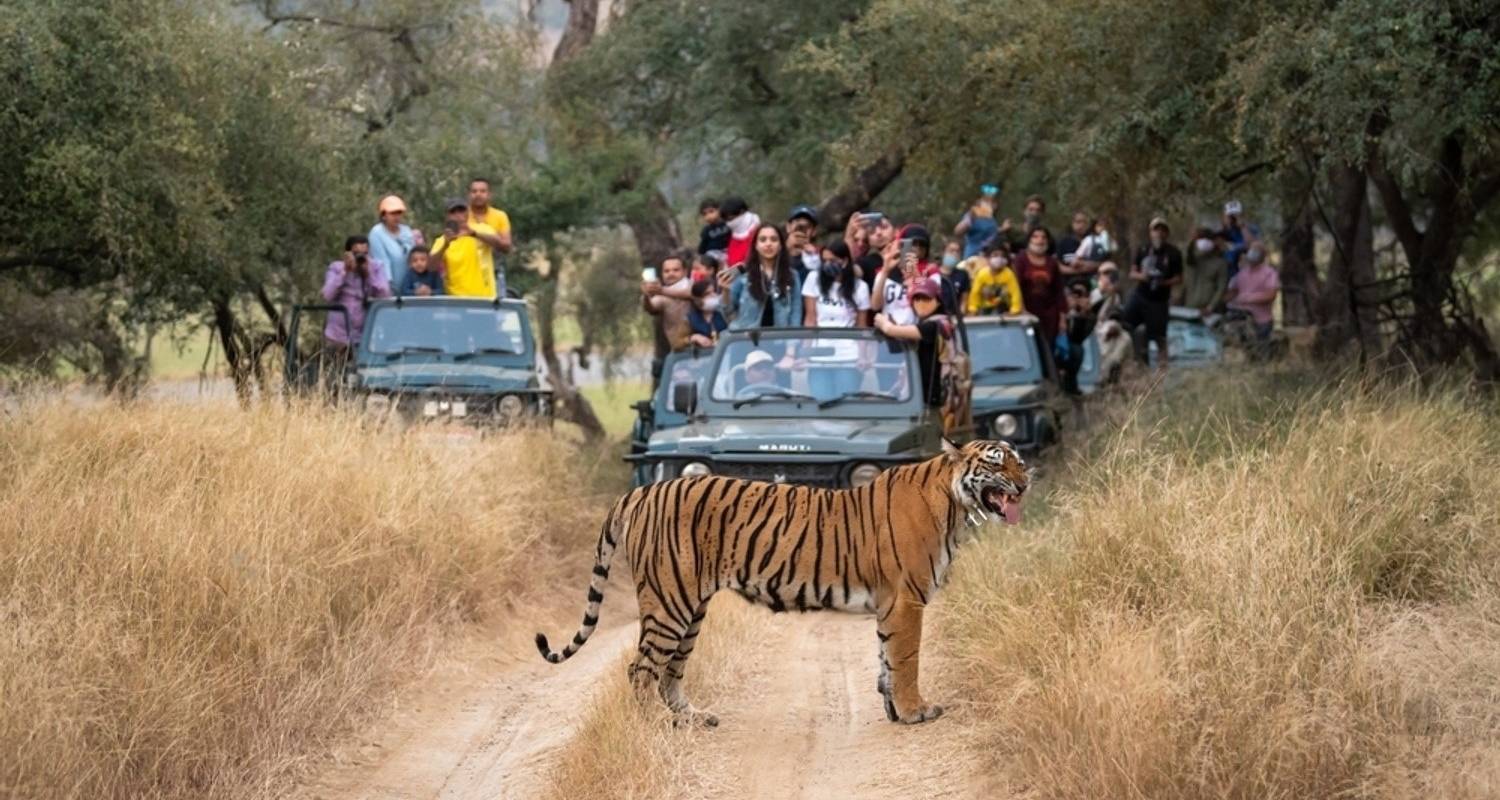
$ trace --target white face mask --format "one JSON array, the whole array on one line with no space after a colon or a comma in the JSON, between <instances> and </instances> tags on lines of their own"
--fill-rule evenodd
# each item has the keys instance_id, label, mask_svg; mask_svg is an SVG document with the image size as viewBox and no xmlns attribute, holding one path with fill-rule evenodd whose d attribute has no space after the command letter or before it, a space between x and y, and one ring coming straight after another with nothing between
<instances>
[{"instance_id":1,"label":"white face mask","mask_svg":"<svg viewBox=\"0 0 1500 800\"><path fill-rule=\"evenodd\" d=\"M998 269L1006 266L1007 262L1005 258L1001 256L993 256L988 261L991 267Z\"/></svg>"},{"instance_id":2,"label":"white face mask","mask_svg":"<svg viewBox=\"0 0 1500 800\"><path fill-rule=\"evenodd\" d=\"M814 271L819 270L822 264L822 260L820 254L810 252L802 254L802 260L805 267L809 270Z\"/></svg>"},{"instance_id":3,"label":"white face mask","mask_svg":"<svg viewBox=\"0 0 1500 800\"><path fill-rule=\"evenodd\" d=\"M710 314L715 312L719 309L721 299L716 295L704 297L702 303L703 311Z\"/></svg>"},{"instance_id":4,"label":"white face mask","mask_svg":"<svg viewBox=\"0 0 1500 800\"><path fill-rule=\"evenodd\" d=\"M1047 251L1047 245L1044 241L1040 243L1033 243L1029 245L1030 252L1036 255L1044 255Z\"/></svg>"},{"instance_id":5,"label":"white face mask","mask_svg":"<svg viewBox=\"0 0 1500 800\"><path fill-rule=\"evenodd\" d=\"M1207 238L1200 238L1195 241L1195 248L1199 254L1206 254L1212 251L1214 246L1212 240Z\"/></svg>"}]
</instances>

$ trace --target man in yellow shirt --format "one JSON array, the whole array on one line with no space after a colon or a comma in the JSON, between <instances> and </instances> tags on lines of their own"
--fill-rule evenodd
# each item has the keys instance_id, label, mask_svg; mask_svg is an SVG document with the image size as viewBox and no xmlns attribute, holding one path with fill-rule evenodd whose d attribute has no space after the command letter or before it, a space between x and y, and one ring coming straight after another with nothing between
<instances>
[{"instance_id":1,"label":"man in yellow shirt","mask_svg":"<svg viewBox=\"0 0 1500 800\"><path fill-rule=\"evenodd\" d=\"M490 248L501 253L510 253L513 247L510 221L505 211L490 207L491 193L489 179L479 177L471 180L468 189L468 222L472 225L484 225L494 229L492 234L481 234L476 232L476 236Z\"/></svg>"},{"instance_id":2,"label":"man in yellow shirt","mask_svg":"<svg viewBox=\"0 0 1500 800\"><path fill-rule=\"evenodd\" d=\"M431 254L444 271L445 286L449 295L493 298L497 295L492 247L488 242L499 238L497 230L488 224L469 221L469 203L459 197L447 202L447 214L444 234L435 241Z\"/></svg>"},{"instance_id":3,"label":"man in yellow shirt","mask_svg":"<svg viewBox=\"0 0 1500 800\"><path fill-rule=\"evenodd\" d=\"M968 296L968 313L973 316L997 314L1020 314L1023 310L1022 296L1018 280L1007 260L1004 246L996 241L984 246L983 255L971 257L961 265L971 273L973 284Z\"/></svg>"}]
</instances>

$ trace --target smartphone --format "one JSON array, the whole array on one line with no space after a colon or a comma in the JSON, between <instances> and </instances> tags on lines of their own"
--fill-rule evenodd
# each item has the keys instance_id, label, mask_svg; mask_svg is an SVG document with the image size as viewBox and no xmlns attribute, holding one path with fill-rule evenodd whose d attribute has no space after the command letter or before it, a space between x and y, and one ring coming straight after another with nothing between
<instances>
[{"instance_id":1,"label":"smartphone","mask_svg":"<svg viewBox=\"0 0 1500 800\"><path fill-rule=\"evenodd\" d=\"M861 224L868 230L872 230L877 229L884 218L883 212L868 212L861 215Z\"/></svg>"},{"instance_id":2,"label":"smartphone","mask_svg":"<svg viewBox=\"0 0 1500 800\"><path fill-rule=\"evenodd\" d=\"M905 238L900 240L900 253L898 263L904 264L913 249L913 239Z\"/></svg>"},{"instance_id":3,"label":"smartphone","mask_svg":"<svg viewBox=\"0 0 1500 800\"><path fill-rule=\"evenodd\" d=\"M460 228L459 222L450 220L445 222L444 229L450 235L456 234Z\"/></svg>"},{"instance_id":4,"label":"smartphone","mask_svg":"<svg viewBox=\"0 0 1500 800\"><path fill-rule=\"evenodd\" d=\"M659 281L656 268L647 268L642 269L642 281L645 283L658 283Z\"/></svg>"}]
</instances>

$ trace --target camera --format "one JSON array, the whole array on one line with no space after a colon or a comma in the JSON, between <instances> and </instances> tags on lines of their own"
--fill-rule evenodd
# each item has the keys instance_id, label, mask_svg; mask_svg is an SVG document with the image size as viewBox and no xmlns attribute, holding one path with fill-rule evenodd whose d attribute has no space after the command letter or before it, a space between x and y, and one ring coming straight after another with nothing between
<instances>
[{"instance_id":1,"label":"camera","mask_svg":"<svg viewBox=\"0 0 1500 800\"><path fill-rule=\"evenodd\" d=\"M362 268L366 265L367 261L367 255L363 254L355 254L355 262L356 266Z\"/></svg>"}]
</instances>

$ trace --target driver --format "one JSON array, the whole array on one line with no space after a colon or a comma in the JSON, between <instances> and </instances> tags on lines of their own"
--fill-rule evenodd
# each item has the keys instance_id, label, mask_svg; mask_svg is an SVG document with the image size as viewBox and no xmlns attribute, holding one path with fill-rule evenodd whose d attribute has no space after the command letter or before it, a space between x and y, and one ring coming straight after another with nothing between
<instances>
[{"instance_id":1,"label":"driver","mask_svg":"<svg viewBox=\"0 0 1500 800\"><path fill-rule=\"evenodd\" d=\"M736 394L740 398L757 396L768 388L778 387L775 360L767 351L757 349L750 352L743 363L745 384Z\"/></svg>"}]
</instances>

